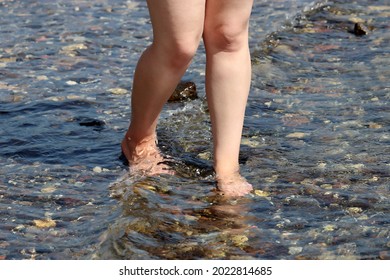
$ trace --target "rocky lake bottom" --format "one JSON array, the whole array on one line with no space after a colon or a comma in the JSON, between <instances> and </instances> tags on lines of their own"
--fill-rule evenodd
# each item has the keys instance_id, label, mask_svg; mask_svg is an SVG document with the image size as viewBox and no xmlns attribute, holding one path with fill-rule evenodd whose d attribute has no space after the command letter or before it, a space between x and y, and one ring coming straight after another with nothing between
<instances>
[{"instance_id":1,"label":"rocky lake bottom","mask_svg":"<svg viewBox=\"0 0 390 280\"><path fill-rule=\"evenodd\" d=\"M254 187L253 193L241 199L225 199L215 194L215 182L212 170L211 132L204 88L204 51L202 46L183 79L196 85L198 98L167 103L162 114L158 132L160 148L174 159L175 175L137 176L128 173L120 158L120 142L128 126L132 75L139 56L151 40L150 24L145 2L120 0L76 1L24 1L0 1L0 189L0 259L322 259L390 259L390 85L390 4L388 0L368 1L271 1L256 0L251 20L250 39L253 67L252 86L247 108L240 158L242 173Z\"/></svg>"}]
</instances>

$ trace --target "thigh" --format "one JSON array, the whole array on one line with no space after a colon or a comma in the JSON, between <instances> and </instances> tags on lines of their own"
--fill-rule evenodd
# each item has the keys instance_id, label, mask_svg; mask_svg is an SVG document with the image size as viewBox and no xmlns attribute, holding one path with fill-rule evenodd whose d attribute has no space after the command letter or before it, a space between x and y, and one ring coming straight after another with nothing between
<instances>
[{"instance_id":1,"label":"thigh","mask_svg":"<svg viewBox=\"0 0 390 280\"><path fill-rule=\"evenodd\" d=\"M224 27L232 32L242 30L248 30L248 24L254 0L207 0L206 7L205 28L210 29L221 27Z\"/></svg>"},{"instance_id":2,"label":"thigh","mask_svg":"<svg viewBox=\"0 0 390 280\"><path fill-rule=\"evenodd\" d=\"M155 42L184 41L189 40L195 40L200 41L203 31L205 12L206 0L147 0L150 15L153 28L153 34Z\"/></svg>"}]
</instances>

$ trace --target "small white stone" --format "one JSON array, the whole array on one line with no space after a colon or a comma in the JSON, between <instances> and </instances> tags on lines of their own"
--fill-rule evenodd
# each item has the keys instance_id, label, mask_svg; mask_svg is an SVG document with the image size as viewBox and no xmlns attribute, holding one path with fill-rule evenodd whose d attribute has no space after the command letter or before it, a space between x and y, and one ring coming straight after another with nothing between
<instances>
[{"instance_id":1,"label":"small white stone","mask_svg":"<svg viewBox=\"0 0 390 280\"><path fill-rule=\"evenodd\" d=\"M289 254L291 255L295 255L301 253L303 249L302 247L290 247L289 250Z\"/></svg>"},{"instance_id":2,"label":"small white stone","mask_svg":"<svg viewBox=\"0 0 390 280\"><path fill-rule=\"evenodd\" d=\"M93 168L93 171L96 173L101 173L103 171L101 167L99 166L97 166Z\"/></svg>"},{"instance_id":3,"label":"small white stone","mask_svg":"<svg viewBox=\"0 0 390 280\"><path fill-rule=\"evenodd\" d=\"M81 96L80 96L73 94L69 94L71 95L67 95L66 98L70 100L74 100L81 99Z\"/></svg>"},{"instance_id":4,"label":"small white stone","mask_svg":"<svg viewBox=\"0 0 390 280\"><path fill-rule=\"evenodd\" d=\"M48 80L48 77L44 75L40 75L36 77L38 79L36 80L43 81Z\"/></svg>"},{"instance_id":5,"label":"small white stone","mask_svg":"<svg viewBox=\"0 0 390 280\"><path fill-rule=\"evenodd\" d=\"M306 133L300 132L293 132L295 133L291 133L287 135L287 138L296 138L300 139L306 137L307 135Z\"/></svg>"},{"instance_id":6,"label":"small white stone","mask_svg":"<svg viewBox=\"0 0 390 280\"><path fill-rule=\"evenodd\" d=\"M116 95L124 95L128 93L128 91L126 89L122 88L111 88L113 89L109 89L108 91L113 94Z\"/></svg>"},{"instance_id":7,"label":"small white stone","mask_svg":"<svg viewBox=\"0 0 390 280\"><path fill-rule=\"evenodd\" d=\"M75 85L79 84L75 81L70 80L65 83L68 85L72 85L70 86Z\"/></svg>"}]
</instances>

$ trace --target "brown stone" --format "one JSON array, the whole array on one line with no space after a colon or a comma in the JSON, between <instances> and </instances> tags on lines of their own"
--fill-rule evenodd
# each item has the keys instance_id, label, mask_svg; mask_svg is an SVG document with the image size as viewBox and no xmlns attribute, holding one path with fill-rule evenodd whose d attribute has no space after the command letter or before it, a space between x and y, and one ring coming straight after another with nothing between
<instances>
[{"instance_id":1,"label":"brown stone","mask_svg":"<svg viewBox=\"0 0 390 280\"><path fill-rule=\"evenodd\" d=\"M310 123L310 119L308 117L299 115L297 114L286 114L282 119L282 121L285 126L294 127L301 126Z\"/></svg>"},{"instance_id":2,"label":"brown stone","mask_svg":"<svg viewBox=\"0 0 390 280\"><path fill-rule=\"evenodd\" d=\"M191 82L180 82L171 96L168 101L171 102L178 102L186 100L190 100L197 99L198 97L195 83Z\"/></svg>"},{"instance_id":3,"label":"brown stone","mask_svg":"<svg viewBox=\"0 0 390 280\"><path fill-rule=\"evenodd\" d=\"M56 226L56 222L54 220L50 219L46 219L42 220L34 220L33 222L36 227L41 228L51 228Z\"/></svg>"},{"instance_id":4,"label":"brown stone","mask_svg":"<svg viewBox=\"0 0 390 280\"><path fill-rule=\"evenodd\" d=\"M390 251L381 251L379 255L379 258L382 260L390 260Z\"/></svg>"},{"instance_id":5,"label":"brown stone","mask_svg":"<svg viewBox=\"0 0 390 280\"><path fill-rule=\"evenodd\" d=\"M359 23L355 23L354 30L354 34L358 36L360 36L367 35L369 32L369 28L362 23L358 22Z\"/></svg>"}]
</instances>

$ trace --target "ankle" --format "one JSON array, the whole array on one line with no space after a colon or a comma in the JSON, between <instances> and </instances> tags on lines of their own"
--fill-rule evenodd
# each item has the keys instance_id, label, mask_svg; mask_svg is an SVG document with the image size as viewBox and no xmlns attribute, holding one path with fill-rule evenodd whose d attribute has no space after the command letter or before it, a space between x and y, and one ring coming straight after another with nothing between
<instances>
[{"instance_id":1,"label":"ankle","mask_svg":"<svg viewBox=\"0 0 390 280\"><path fill-rule=\"evenodd\" d=\"M215 166L214 169L216 176L217 179L220 179L234 177L239 176L240 172L240 169L238 165L233 165L231 166Z\"/></svg>"},{"instance_id":2,"label":"ankle","mask_svg":"<svg viewBox=\"0 0 390 280\"><path fill-rule=\"evenodd\" d=\"M129 133L127 133L122 141L122 151L125 155L128 160L133 163L137 162L143 158L153 155L158 153L157 143L157 139L156 134L141 138L132 138Z\"/></svg>"},{"instance_id":3,"label":"ankle","mask_svg":"<svg viewBox=\"0 0 390 280\"><path fill-rule=\"evenodd\" d=\"M157 142L157 137L156 133L155 133L148 135L142 135L142 136L135 134L131 133L128 131L125 135L125 136L123 140L127 142L127 144L133 146L137 146L145 144L148 144Z\"/></svg>"}]
</instances>

